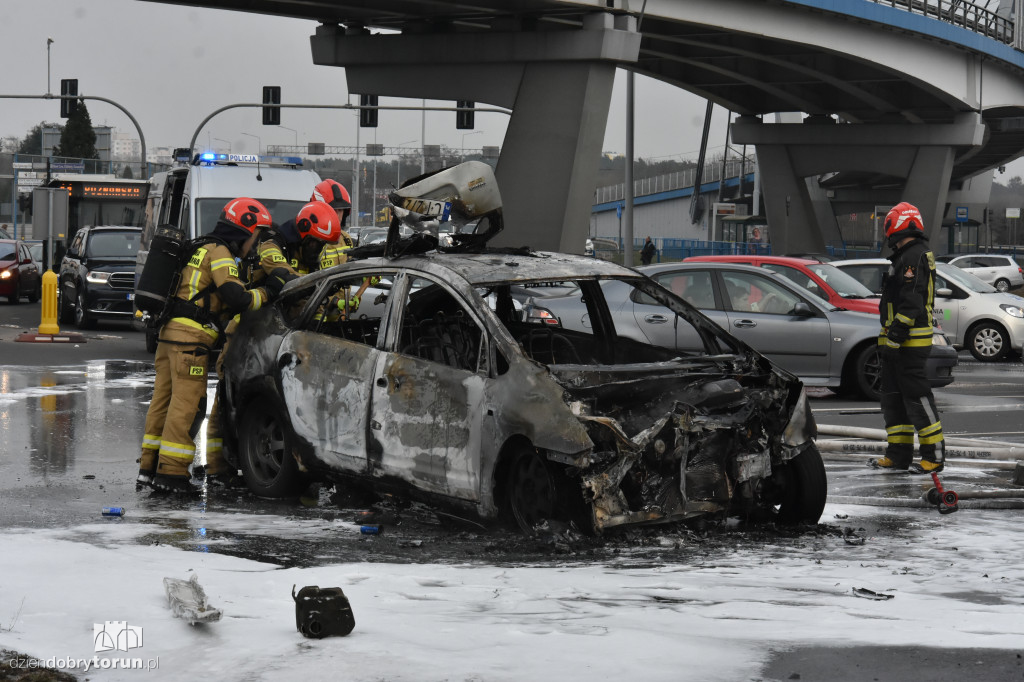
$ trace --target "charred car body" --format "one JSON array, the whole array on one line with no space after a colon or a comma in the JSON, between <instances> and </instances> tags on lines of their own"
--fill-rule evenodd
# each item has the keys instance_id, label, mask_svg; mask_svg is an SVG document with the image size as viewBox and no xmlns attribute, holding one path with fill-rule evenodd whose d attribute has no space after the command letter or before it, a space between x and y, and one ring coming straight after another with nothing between
<instances>
[{"instance_id":1,"label":"charred car body","mask_svg":"<svg viewBox=\"0 0 1024 682\"><path fill-rule=\"evenodd\" d=\"M488 521L507 517L528 533L545 520L573 521L590 533L628 524L670 522L707 514L741 514L793 522L817 522L825 504L826 474L814 442L815 427L801 383L649 278L622 266L581 256L513 250L486 250L480 243L500 225L500 199L466 202L469 187L495 185L488 166L471 162L412 183L394 198L397 213L421 227L443 212L490 216L450 249L436 250L436 240L424 235L374 246L363 258L291 282L273 305L244 316L226 354L221 399L235 439L226 448L255 494L289 496L310 479L369 486L456 508ZM623 281L672 308L704 342L704 353L681 353L618 336L599 283L609 279ZM588 332L554 329L514 305L513 292L534 286L576 284L584 293L593 324ZM328 303L367 277L391 282L348 319L331 319ZM411 196L421 200L414 215L399 210ZM438 194L452 197L431 207Z\"/></svg>"}]
</instances>

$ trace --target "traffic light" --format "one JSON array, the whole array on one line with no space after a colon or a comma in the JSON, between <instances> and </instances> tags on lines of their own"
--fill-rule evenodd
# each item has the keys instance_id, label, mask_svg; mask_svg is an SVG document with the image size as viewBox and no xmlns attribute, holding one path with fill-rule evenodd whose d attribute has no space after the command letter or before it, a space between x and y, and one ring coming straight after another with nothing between
<instances>
[{"instance_id":1,"label":"traffic light","mask_svg":"<svg viewBox=\"0 0 1024 682\"><path fill-rule=\"evenodd\" d=\"M378 110L374 108L372 109L360 109L360 127L378 127ZM376 107L378 104L378 96L374 95L360 95L360 107Z\"/></svg>"},{"instance_id":2,"label":"traffic light","mask_svg":"<svg viewBox=\"0 0 1024 682\"><path fill-rule=\"evenodd\" d=\"M475 105L473 101L457 101L457 108L466 110L461 110L456 112L456 129L474 129L474 107Z\"/></svg>"},{"instance_id":3,"label":"traffic light","mask_svg":"<svg viewBox=\"0 0 1024 682\"><path fill-rule=\"evenodd\" d=\"M70 118L77 110L78 99L61 99L60 106L60 114L61 118ZM61 96L78 96L78 83L77 79L61 79Z\"/></svg>"},{"instance_id":4,"label":"traffic light","mask_svg":"<svg viewBox=\"0 0 1024 682\"><path fill-rule=\"evenodd\" d=\"M262 102L264 105L281 103L281 86L263 86L263 97ZM263 125L279 125L281 120L280 117L280 107L272 107L264 106L262 109L262 121Z\"/></svg>"}]
</instances>

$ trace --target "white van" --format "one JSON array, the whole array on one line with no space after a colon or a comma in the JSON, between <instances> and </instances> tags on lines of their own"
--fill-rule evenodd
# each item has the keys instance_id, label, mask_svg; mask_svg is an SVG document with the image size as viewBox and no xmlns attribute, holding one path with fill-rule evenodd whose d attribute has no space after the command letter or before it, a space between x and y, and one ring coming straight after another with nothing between
<instances>
[{"instance_id":1,"label":"white van","mask_svg":"<svg viewBox=\"0 0 1024 682\"><path fill-rule=\"evenodd\" d=\"M302 207L309 202L315 186L322 179L315 171L303 169L301 157L286 157L207 153L198 154L190 159L187 149L184 154L175 156L180 166L156 174L151 178L145 213L146 218L137 259L135 275L137 283L148 255L150 242L158 226L174 225L187 240L212 232L223 208L230 200L240 197L255 198L265 205L270 212L274 222L279 224L294 218ZM147 347L155 351L156 343L155 335L147 334Z\"/></svg>"}]
</instances>

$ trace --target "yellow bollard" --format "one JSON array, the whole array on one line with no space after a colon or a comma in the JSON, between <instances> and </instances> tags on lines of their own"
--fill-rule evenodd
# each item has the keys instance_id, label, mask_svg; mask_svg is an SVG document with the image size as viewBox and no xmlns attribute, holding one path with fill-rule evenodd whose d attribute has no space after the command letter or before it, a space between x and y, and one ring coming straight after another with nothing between
<instances>
[{"instance_id":1,"label":"yellow bollard","mask_svg":"<svg viewBox=\"0 0 1024 682\"><path fill-rule=\"evenodd\" d=\"M52 270L48 270L42 276L41 321L38 330L38 334L58 334L60 331L57 322L57 291L58 277Z\"/></svg>"}]
</instances>

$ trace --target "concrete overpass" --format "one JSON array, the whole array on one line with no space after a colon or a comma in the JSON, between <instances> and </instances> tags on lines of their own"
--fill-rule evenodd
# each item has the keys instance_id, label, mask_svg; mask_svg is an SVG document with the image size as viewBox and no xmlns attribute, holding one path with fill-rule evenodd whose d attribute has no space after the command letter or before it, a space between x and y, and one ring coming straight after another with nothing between
<instances>
[{"instance_id":1,"label":"concrete overpass","mask_svg":"<svg viewBox=\"0 0 1024 682\"><path fill-rule=\"evenodd\" d=\"M827 202L868 193L877 205L905 199L920 205L934 235L948 207L947 190L1024 154L1024 57L1006 6L1021 16L1022 0L775 0L287 0L147 0L304 18L320 22L310 43L314 63L345 67L350 92L417 98L469 100L513 109L497 170L513 234L501 235L506 242L577 252L587 230L598 156L601 150L615 68L624 67L693 92L741 115L732 131L735 142L756 145L765 196L765 207L777 249L819 250L836 229ZM801 113L802 123L776 123L771 114ZM372 33L370 29L393 29L395 34Z\"/></svg>"}]
</instances>

